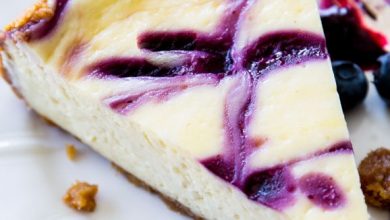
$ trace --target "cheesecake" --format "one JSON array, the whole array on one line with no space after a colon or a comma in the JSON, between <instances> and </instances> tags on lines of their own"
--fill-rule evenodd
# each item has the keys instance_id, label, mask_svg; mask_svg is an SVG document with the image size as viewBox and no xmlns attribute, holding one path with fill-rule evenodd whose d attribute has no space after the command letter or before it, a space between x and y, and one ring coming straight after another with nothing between
<instances>
[{"instance_id":1,"label":"cheesecake","mask_svg":"<svg viewBox=\"0 0 390 220\"><path fill-rule=\"evenodd\" d=\"M1 38L1 63L3 76L19 96L35 111L75 136L99 153L154 190L191 211L195 216L205 219L308 219L357 220L369 218L361 189L351 143L339 100L321 23L317 2L313 0L128 0L115 1L109 0L41 0L20 19L7 26Z\"/></svg>"}]
</instances>

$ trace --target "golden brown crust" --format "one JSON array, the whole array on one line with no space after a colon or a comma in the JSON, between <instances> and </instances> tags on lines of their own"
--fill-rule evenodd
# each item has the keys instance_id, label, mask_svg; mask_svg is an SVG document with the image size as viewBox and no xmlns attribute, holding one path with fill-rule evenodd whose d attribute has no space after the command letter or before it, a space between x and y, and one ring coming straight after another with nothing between
<instances>
[{"instance_id":1,"label":"golden brown crust","mask_svg":"<svg viewBox=\"0 0 390 220\"><path fill-rule=\"evenodd\" d=\"M186 216L190 217L195 220L204 220L204 218L200 217L192 212L190 209L184 206L175 200L167 196L156 190L152 187L143 181L139 179L119 166L113 163L112 164L112 165L115 169L126 177L128 181L139 187L140 187L160 197L163 202L167 205L167 207L171 209L171 210Z\"/></svg>"},{"instance_id":2,"label":"golden brown crust","mask_svg":"<svg viewBox=\"0 0 390 220\"><path fill-rule=\"evenodd\" d=\"M11 31L18 30L22 28L26 25L32 23L36 23L44 19L47 19L53 16L54 12L54 10L48 5L47 0L40 0L40 1L36 3L33 7L27 10L23 16L19 19L6 26L5 29L7 31Z\"/></svg>"}]
</instances>

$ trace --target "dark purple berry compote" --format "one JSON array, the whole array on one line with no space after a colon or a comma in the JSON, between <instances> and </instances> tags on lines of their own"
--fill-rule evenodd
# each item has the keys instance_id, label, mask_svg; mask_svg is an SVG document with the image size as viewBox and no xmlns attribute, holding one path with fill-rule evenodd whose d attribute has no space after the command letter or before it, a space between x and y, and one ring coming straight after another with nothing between
<instances>
[{"instance_id":1,"label":"dark purple berry compote","mask_svg":"<svg viewBox=\"0 0 390 220\"><path fill-rule=\"evenodd\" d=\"M344 196L334 180L322 173L310 174L298 179L292 173L293 166L298 162L326 155L340 153L351 153L351 146L349 142L342 142L326 149L303 158L296 158L271 167L251 168L247 161L262 142L254 139L248 135L248 129L255 106L257 87L261 86L260 81L279 70L311 62L327 61L328 54L324 37L315 33L298 29L270 31L249 42L243 47L237 47L240 28L240 20L245 19L247 10L252 4L247 0L228 1L230 5L216 28L210 33L198 32L194 30L183 30L161 31L147 30L138 35L137 44L141 52L148 55L135 57L110 57L87 66L85 70L87 76L97 80L125 80L137 78L148 83L145 87L140 88L135 92L118 94L104 98L104 103L117 113L127 115L146 102L163 102L191 88L204 85L218 86L221 81L233 78L237 82L225 97L223 113L224 151L219 154L199 161L212 173L239 189L250 199L258 203L276 210L282 210L294 204L300 194L306 195L313 204L324 209L335 209L345 202ZM67 0L58 0L55 14L52 19L31 25L31 40L41 39L50 34L60 20L66 6ZM173 62L159 63L150 59L150 55L178 56L181 58ZM379 45L375 44L370 50L375 56L381 53ZM330 45L333 52L332 36L330 34Z\"/></svg>"},{"instance_id":2,"label":"dark purple berry compote","mask_svg":"<svg viewBox=\"0 0 390 220\"><path fill-rule=\"evenodd\" d=\"M328 49L332 60L344 60L353 62L364 68L369 69L377 66L377 58L386 53L384 46L388 43L386 37L382 34L373 30L366 25L362 14L364 11L363 4L358 0L322 0L320 3L320 9L322 22L326 38Z\"/></svg>"},{"instance_id":3,"label":"dark purple berry compote","mask_svg":"<svg viewBox=\"0 0 390 220\"><path fill-rule=\"evenodd\" d=\"M266 205L275 209L281 209L290 205L294 203L294 194L297 188L294 178L290 172L288 167L277 167L270 169L256 172L247 177L245 184L243 188L244 193L248 195L249 198L262 204Z\"/></svg>"},{"instance_id":4,"label":"dark purple berry compote","mask_svg":"<svg viewBox=\"0 0 390 220\"><path fill-rule=\"evenodd\" d=\"M299 179L298 183L301 190L307 197L310 200L319 206L325 209L332 209L337 208L345 203L345 199L342 191L339 187L335 182L332 177L324 174L318 173L309 173Z\"/></svg>"}]
</instances>

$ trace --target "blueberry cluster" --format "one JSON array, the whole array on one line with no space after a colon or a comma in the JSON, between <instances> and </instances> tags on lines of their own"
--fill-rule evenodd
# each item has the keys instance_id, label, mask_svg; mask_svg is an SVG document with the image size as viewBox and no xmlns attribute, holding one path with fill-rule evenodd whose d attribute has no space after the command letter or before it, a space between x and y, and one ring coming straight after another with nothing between
<instances>
[{"instance_id":1,"label":"blueberry cluster","mask_svg":"<svg viewBox=\"0 0 390 220\"><path fill-rule=\"evenodd\" d=\"M374 82L379 93L386 102L390 104L390 54L386 54L385 46L387 41L386 36L368 27L364 21L363 14L366 14L375 21L375 16L366 10L364 2L357 1L353 1L335 0L331 1L323 0L320 6L321 19L325 34L327 46L332 62L337 84L337 88L344 112L353 108L363 101L367 94L369 88L367 79L362 69L367 70L374 70L375 81Z\"/></svg>"}]
</instances>

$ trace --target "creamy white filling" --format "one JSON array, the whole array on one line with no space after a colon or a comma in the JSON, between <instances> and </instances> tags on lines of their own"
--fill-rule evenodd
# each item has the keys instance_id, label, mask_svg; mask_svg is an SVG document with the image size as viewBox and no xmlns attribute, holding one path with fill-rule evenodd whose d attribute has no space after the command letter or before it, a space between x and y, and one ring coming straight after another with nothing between
<instances>
[{"instance_id":1,"label":"creamy white filling","mask_svg":"<svg viewBox=\"0 0 390 220\"><path fill-rule=\"evenodd\" d=\"M313 61L292 67L284 68L270 73L260 81L257 88L255 109L250 126L250 135L255 139L264 139L265 143L259 147L258 151L251 158L250 162L253 167L268 167L294 159L309 155L329 147L338 142L348 140L349 137L344 117L340 105L335 83L334 78L331 74L331 69L329 60Z\"/></svg>"},{"instance_id":2,"label":"creamy white filling","mask_svg":"<svg viewBox=\"0 0 390 220\"><path fill-rule=\"evenodd\" d=\"M259 0L255 1L249 1L250 4L250 8L240 24L240 30L238 33L236 48L242 48L249 44L259 37L270 32L288 30L309 31L323 36L323 32L316 3L315 1L299 0Z\"/></svg>"}]
</instances>

